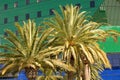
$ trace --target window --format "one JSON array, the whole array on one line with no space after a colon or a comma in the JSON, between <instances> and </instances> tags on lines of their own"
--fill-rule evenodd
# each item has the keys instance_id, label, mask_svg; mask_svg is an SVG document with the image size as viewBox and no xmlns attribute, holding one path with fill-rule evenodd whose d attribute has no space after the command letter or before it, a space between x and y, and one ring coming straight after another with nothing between
<instances>
[{"instance_id":1,"label":"window","mask_svg":"<svg viewBox=\"0 0 120 80\"><path fill-rule=\"evenodd\" d=\"M93 0L94 1L90 1L90 6L91 8L95 7L95 1Z\"/></svg>"},{"instance_id":2,"label":"window","mask_svg":"<svg viewBox=\"0 0 120 80\"><path fill-rule=\"evenodd\" d=\"M62 6L63 10L66 10L65 6Z\"/></svg>"},{"instance_id":3,"label":"window","mask_svg":"<svg viewBox=\"0 0 120 80\"><path fill-rule=\"evenodd\" d=\"M4 36L8 37L7 36L9 35L5 32L4 31Z\"/></svg>"},{"instance_id":4,"label":"window","mask_svg":"<svg viewBox=\"0 0 120 80\"><path fill-rule=\"evenodd\" d=\"M30 0L26 0L26 5L30 4Z\"/></svg>"},{"instance_id":5,"label":"window","mask_svg":"<svg viewBox=\"0 0 120 80\"><path fill-rule=\"evenodd\" d=\"M8 52L8 50L6 49L4 49L4 52Z\"/></svg>"},{"instance_id":6,"label":"window","mask_svg":"<svg viewBox=\"0 0 120 80\"><path fill-rule=\"evenodd\" d=\"M4 4L4 10L7 10L8 8L8 4Z\"/></svg>"},{"instance_id":7,"label":"window","mask_svg":"<svg viewBox=\"0 0 120 80\"><path fill-rule=\"evenodd\" d=\"M15 2L14 4L14 8L18 7L18 2Z\"/></svg>"},{"instance_id":8,"label":"window","mask_svg":"<svg viewBox=\"0 0 120 80\"><path fill-rule=\"evenodd\" d=\"M38 11L37 13L37 17L41 17L41 11Z\"/></svg>"},{"instance_id":9,"label":"window","mask_svg":"<svg viewBox=\"0 0 120 80\"><path fill-rule=\"evenodd\" d=\"M6 18L4 18L4 24L7 24L8 23L8 19Z\"/></svg>"},{"instance_id":10,"label":"window","mask_svg":"<svg viewBox=\"0 0 120 80\"><path fill-rule=\"evenodd\" d=\"M4 32L4 37L7 37L8 36L7 32ZM7 49L4 49L4 52L7 52Z\"/></svg>"},{"instance_id":11,"label":"window","mask_svg":"<svg viewBox=\"0 0 120 80\"><path fill-rule=\"evenodd\" d=\"M17 37L18 35L18 31L16 29L15 33Z\"/></svg>"},{"instance_id":12,"label":"window","mask_svg":"<svg viewBox=\"0 0 120 80\"><path fill-rule=\"evenodd\" d=\"M80 3L76 4L74 4L78 7L76 8L80 8L81 4L80 6Z\"/></svg>"},{"instance_id":13,"label":"window","mask_svg":"<svg viewBox=\"0 0 120 80\"><path fill-rule=\"evenodd\" d=\"M26 15L26 19L27 21L30 17L29 13L27 13Z\"/></svg>"},{"instance_id":14,"label":"window","mask_svg":"<svg viewBox=\"0 0 120 80\"><path fill-rule=\"evenodd\" d=\"M53 15L54 14L53 10L55 9L50 9L49 12L50 15Z\"/></svg>"},{"instance_id":15,"label":"window","mask_svg":"<svg viewBox=\"0 0 120 80\"><path fill-rule=\"evenodd\" d=\"M105 11L106 9L105 10L106 5L105 7L105 3L106 2L102 3L99 9L101 10L99 11Z\"/></svg>"},{"instance_id":16,"label":"window","mask_svg":"<svg viewBox=\"0 0 120 80\"><path fill-rule=\"evenodd\" d=\"M19 21L18 20L18 16L15 16L14 19L15 22Z\"/></svg>"},{"instance_id":17,"label":"window","mask_svg":"<svg viewBox=\"0 0 120 80\"><path fill-rule=\"evenodd\" d=\"M37 0L37 3L41 2L39 1L41 0Z\"/></svg>"}]
</instances>

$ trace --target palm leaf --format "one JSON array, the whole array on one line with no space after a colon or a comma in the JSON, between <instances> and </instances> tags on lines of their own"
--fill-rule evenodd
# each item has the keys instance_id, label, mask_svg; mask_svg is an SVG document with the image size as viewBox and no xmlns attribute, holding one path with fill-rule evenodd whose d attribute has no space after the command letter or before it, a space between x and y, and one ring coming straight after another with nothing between
<instances>
[{"instance_id":1,"label":"palm leaf","mask_svg":"<svg viewBox=\"0 0 120 80\"><path fill-rule=\"evenodd\" d=\"M57 66L58 66L69 71L71 71L76 72L74 68L72 66L64 64L64 63L59 60L51 60L53 63L54 64Z\"/></svg>"}]
</instances>

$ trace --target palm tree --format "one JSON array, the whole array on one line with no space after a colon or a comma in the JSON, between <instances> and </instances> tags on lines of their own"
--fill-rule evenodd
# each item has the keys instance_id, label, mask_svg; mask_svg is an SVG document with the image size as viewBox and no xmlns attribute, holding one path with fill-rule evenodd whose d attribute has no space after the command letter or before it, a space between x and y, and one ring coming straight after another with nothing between
<instances>
[{"instance_id":1,"label":"palm tree","mask_svg":"<svg viewBox=\"0 0 120 80\"><path fill-rule=\"evenodd\" d=\"M0 52L0 63L4 65L2 66L1 71L1 75L5 75L6 74L11 73L15 74L21 71L21 70L25 70L26 75L28 79L29 80L34 80L36 79L38 70L44 71L43 70L48 67L52 69L53 70L55 70L55 67L58 66L63 67L65 69L70 68L70 70L75 71L71 66L65 65L63 61L59 60L59 62L58 63L58 59L53 59L49 57L52 55L56 55L60 50L61 52L61 48L57 47L53 47L49 45L55 40L50 37L50 33L54 30L51 28L47 29L40 34L39 35L39 31L40 27L36 27L36 25L34 21L28 20L28 23L24 22L24 23L22 27L19 23L16 23L16 27L18 31L19 35L18 36L10 30L6 30L6 33L9 35L4 38L10 43L3 44L5 45L0 45L0 48L7 50L7 52Z\"/></svg>"},{"instance_id":2,"label":"palm tree","mask_svg":"<svg viewBox=\"0 0 120 80\"><path fill-rule=\"evenodd\" d=\"M62 15L55 11L54 12L55 15L50 19L47 19L44 23L45 25L50 27L54 29L54 35L57 39L54 42L55 46L62 46L64 47L60 47L62 51L62 56L64 61L65 59L66 63L71 65L75 68L77 72L76 73L70 72L68 72L68 80L73 80L73 77L77 79L78 80L84 80L97 79L99 77L98 72L98 70L103 70L104 66L106 68L111 68L111 66L105 52L99 47L98 41L100 41L105 40L107 37L112 36L115 40L118 35L120 34L115 31L109 30L104 30L100 29L101 25L101 24L94 22L88 20L87 18L89 17L85 11L81 12L79 11L79 7L71 5L68 5L64 7L60 7L61 9ZM73 76L74 75L76 76Z\"/></svg>"},{"instance_id":3,"label":"palm tree","mask_svg":"<svg viewBox=\"0 0 120 80\"><path fill-rule=\"evenodd\" d=\"M53 72L53 70L48 68L48 69L45 70L43 75L38 77L37 76L37 80L63 80L63 76L59 74L56 75L55 73L57 72Z\"/></svg>"}]
</instances>

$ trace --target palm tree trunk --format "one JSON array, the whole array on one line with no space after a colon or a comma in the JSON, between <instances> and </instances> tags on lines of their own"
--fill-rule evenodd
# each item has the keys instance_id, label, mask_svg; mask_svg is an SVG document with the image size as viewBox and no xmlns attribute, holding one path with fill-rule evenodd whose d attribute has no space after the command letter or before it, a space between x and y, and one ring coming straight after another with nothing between
<instances>
[{"instance_id":1,"label":"palm tree trunk","mask_svg":"<svg viewBox=\"0 0 120 80\"><path fill-rule=\"evenodd\" d=\"M90 80L91 78L90 72L90 68L88 64L85 64L84 73L84 79L86 80Z\"/></svg>"},{"instance_id":2,"label":"palm tree trunk","mask_svg":"<svg viewBox=\"0 0 120 80\"><path fill-rule=\"evenodd\" d=\"M68 71L67 75L68 73L68 79L66 80L73 80L74 78L74 73L72 71ZM74 68L74 61L73 57L71 57L70 63Z\"/></svg>"},{"instance_id":3,"label":"palm tree trunk","mask_svg":"<svg viewBox=\"0 0 120 80\"><path fill-rule=\"evenodd\" d=\"M36 80L37 75L38 71L38 70L31 67L27 67L26 69L25 67L25 72L26 76L28 79L29 80Z\"/></svg>"},{"instance_id":4,"label":"palm tree trunk","mask_svg":"<svg viewBox=\"0 0 120 80\"><path fill-rule=\"evenodd\" d=\"M73 80L74 76L73 78L73 72L70 71L66 74L68 74L68 79L66 80Z\"/></svg>"}]
</instances>

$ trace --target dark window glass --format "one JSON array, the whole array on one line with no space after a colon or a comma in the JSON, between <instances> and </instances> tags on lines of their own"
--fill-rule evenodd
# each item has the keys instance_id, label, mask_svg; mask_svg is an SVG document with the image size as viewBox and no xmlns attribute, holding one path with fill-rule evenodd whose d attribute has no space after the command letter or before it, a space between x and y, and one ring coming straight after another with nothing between
<instances>
[{"instance_id":1,"label":"dark window glass","mask_svg":"<svg viewBox=\"0 0 120 80\"><path fill-rule=\"evenodd\" d=\"M78 4L74 4L79 8L80 8L81 4L79 3Z\"/></svg>"},{"instance_id":2,"label":"dark window glass","mask_svg":"<svg viewBox=\"0 0 120 80\"><path fill-rule=\"evenodd\" d=\"M15 2L14 4L14 8L18 7L18 2Z\"/></svg>"},{"instance_id":3,"label":"dark window glass","mask_svg":"<svg viewBox=\"0 0 120 80\"><path fill-rule=\"evenodd\" d=\"M49 14L52 15L54 14L53 10L55 9L50 9Z\"/></svg>"},{"instance_id":4,"label":"dark window glass","mask_svg":"<svg viewBox=\"0 0 120 80\"><path fill-rule=\"evenodd\" d=\"M7 36L9 35L5 32L4 31L4 36L8 37Z\"/></svg>"},{"instance_id":5,"label":"dark window glass","mask_svg":"<svg viewBox=\"0 0 120 80\"><path fill-rule=\"evenodd\" d=\"M18 35L18 31L16 29L15 33L17 37Z\"/></svg>"},{"instance_id":6,"label":"dark window glass","mask_svg":"<svg viewBox=\"0 0 120 80\"><path fill-rule=\"evenodd\" d=\"M6 18L4 18L4 24L7 24L8 23L8 19Z\"/></svg>"},{"instance_id":7,"label":"dark window glass","mask_svg":"<svg viewBox=\"0 0 120 80\"><path fill-rule=\"evenodd\" d=\"M95 1L90 1L90 6L91 8L95 7Z\"/></svg>"},{"instance_id":8,"label":"dark window glass","mask_svg":"<svg viewBox=\"0 0 120 80\"><path fill-rule=\"evenodd\" d=\"M4 37L7 37L8 35L5 31L4 33ZM5 50L4 48L4 52L7 52L6 48Z\"/></svg>"},{"instance_id":9,"label":"dark window glass","mask_svg":"<svg viewBox=\"0 0 120 80\"><path fill-rule=\"evenodd\" d=\"M15 22L19 21L18 20L18 16L15 16L14 19Z\"/></svg>"},{"instance_id":10,"label":"dark window glass","mask_svg":"<svg viewBox=\"0 0 120 80\"><path fill-rule=\"evenodd\" d=\"M4 52L8 52L8 50L6 49L4 49Z\"/></svg>"},{"instance_id":11,"label":"dark window glass","mask_svg":"<svg viewBox=\"0 0 120 80\"><path fill-rule=\"evenodd\" d=\"M37 17L41 17L41 11L38 11L37 13Z\"/></svg>"},{"instance_id":12,"label":"dark window glass","mask_svg":"<svg viewBox=\"0 0 120 80\"><path fill-rule=\"evenodd\" d=\"M62 6L63 10L66 10L65 6Z\"/></svg>"},{"instance_id":13,"label":"dark window glass","mask_svg":"<svg viewBox=\"0 0 120 80\"><path fill-rule=\"evenodd\" d=\"M30 0L26 0L26 5L30 4Z\"/></svg>"},{"instance_id":14,"label":"dark window glass","mask_svg":"<svg viewBox=\"0 0 120 80\"><path fill-rule=\"evenodd\" d=\"M27 12L26 16L26 20L27 20L31 17L30 16Z\"/></svg>"},{"instance_id":15,"label":"dark window glass","mask_svg":"<svg viewBox=\"0 0 120 80\"><path fill-rule=\"evenodd\" d=\"M8 8L8 4L4 4L4 10L7 10Z\"/></svg>"}]
</instances>

